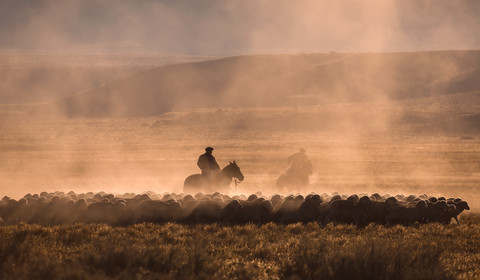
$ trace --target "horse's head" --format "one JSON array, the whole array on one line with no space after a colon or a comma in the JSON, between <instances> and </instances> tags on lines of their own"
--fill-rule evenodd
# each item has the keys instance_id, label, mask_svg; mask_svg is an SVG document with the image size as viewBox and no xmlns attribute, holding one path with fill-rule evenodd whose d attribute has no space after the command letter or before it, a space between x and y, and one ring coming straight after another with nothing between
<instances>
[{"instance_id":1,"label":"horse's head","mask_svg":"<svg viewBox=\"0 0 480 280\"><path fill-rule=\"evenodd\" d=\"M236 178L241 181L245 180L244 179L244 175L243 175L235 161L231 162L229 162L229 166L228 164L222 171L222 172L232 178Z\"/></svg>"}]
</instances>

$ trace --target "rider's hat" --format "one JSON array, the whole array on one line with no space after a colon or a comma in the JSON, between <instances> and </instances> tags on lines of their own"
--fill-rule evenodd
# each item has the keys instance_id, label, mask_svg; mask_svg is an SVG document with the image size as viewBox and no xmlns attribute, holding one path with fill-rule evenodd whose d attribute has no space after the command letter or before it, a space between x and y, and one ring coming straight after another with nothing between
<instances>
[{"instance_id":1,"label":"rider's hat","mask_svg":"<svg viewBox=\"0 0 480 280\"><path fill-rule=\"evenodd\" d=\"M211 147L206 147L205 149L206 151L211 150L213 150L213 148Z\"/></svg>"}]
</instances>

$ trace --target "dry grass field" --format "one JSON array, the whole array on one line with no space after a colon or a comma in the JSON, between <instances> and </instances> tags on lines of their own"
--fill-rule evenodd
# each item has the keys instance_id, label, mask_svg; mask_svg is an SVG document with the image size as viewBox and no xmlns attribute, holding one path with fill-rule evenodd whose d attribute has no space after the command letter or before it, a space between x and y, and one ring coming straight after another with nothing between
<instances>
[{"instance_id":1,"label":"dry grass field","mask_svg":"<svg viewBox=\"0 0 480 280\"><path fill-rule=\"evenodd\" d=\"M232 279L476 279L480 276L480 232L478 215L464 215L461 226L451 225L447 226L432 224L414 227L397 226L388 228L374 225L361 229L351 226L320 226L316 224L294 224L286 226L268 224L261 226L251 225L228 227L213 225L188 226L173 224L142 224L126 227L115 227L99 224L79 224L68 226L45 227L34 225L24 225L0 227L0 278L5 279Z\"/></svg>"}]
</instances>

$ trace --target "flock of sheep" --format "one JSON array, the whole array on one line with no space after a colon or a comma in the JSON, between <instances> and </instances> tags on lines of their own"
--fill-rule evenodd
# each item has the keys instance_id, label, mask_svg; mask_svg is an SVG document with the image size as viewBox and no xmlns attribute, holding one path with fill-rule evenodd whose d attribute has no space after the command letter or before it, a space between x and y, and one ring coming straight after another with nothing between
<instances>
[{"instance_id":1,"label":"flock of sheep","mask_svg":"<svg viewBox=\"0 0 480 280\"><path fill-rule=\"evenodd\" d=\"M92 193L57 192L53 193L43 192L39 194L28 194L17 201L5 196L0 202L0 225L9 225L21 223L31 223L45 225L71 224L79 222L86 223L106 223L112 225L126 225L144 222L162 223L173 222L188 224L207 223L217 223L230 225L251 223L260 224L271 222L282 224L316 222L323 224L334 223L354 224L361 227L373 223L385 225L401 224L406 225L434 222L449 224L453 217L458 224L458 215L469 208L467 202L457 198L432 197L425 195L395 196L374 194L368 195L310 194L306 196L298 195L283 196L278 194L267 198L258 193L249 196L239 195L230 196L218 193L208 194L199 193L194 195L169 193L161 195L153 193L115 195L102 192Z\"/></svg>"}]
</instances>

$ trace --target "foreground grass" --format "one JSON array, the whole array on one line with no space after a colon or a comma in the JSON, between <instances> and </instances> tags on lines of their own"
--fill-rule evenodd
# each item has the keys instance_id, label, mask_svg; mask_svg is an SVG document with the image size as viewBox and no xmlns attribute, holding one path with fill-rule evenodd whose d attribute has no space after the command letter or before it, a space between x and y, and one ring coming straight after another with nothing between
<instances>
[{"instance_id":1,"label":"foreground grass","mask_svg":"<svg viewBox=\"0 0 480 280\"><path fill-rule=\"evenodd\" d=\"M415 227L398 226L387 228L374 225L361 229L350 226L330 226L322 227L316 224L295 224L287 226L272 224L261 226L251 225L230 227L215 225L188 226L173 224L158 225L152 224L142 224L125 227L115 227L99 224L79 224L68 226L47 227L32 225L0 226L0 279L102 279L106 278L123 279L209 279L213 278L266 279L471 279L480 279L480 215L470 214L463 217L461 226L432 224Z\"/></svg>"}]
</instances>

